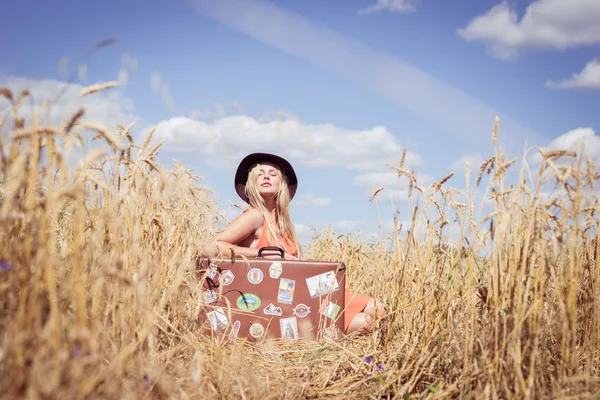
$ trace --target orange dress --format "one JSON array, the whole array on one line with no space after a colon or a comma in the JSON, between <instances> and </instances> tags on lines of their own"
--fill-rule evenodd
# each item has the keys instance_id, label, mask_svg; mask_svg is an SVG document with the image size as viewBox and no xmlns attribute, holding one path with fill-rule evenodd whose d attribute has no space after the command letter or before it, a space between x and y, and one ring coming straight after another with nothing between
<instances>
[{"instance_id":1,"label":"orange dress","mask_svg":"<svg viewBox=\"0 0 600 400\"><path fill-rule=\"evenodd\" d=\"M297 251L295 244L286 234L282 234L280 239L283 241L284 251L289 254L295 256ZM259 249L263 247L271 246L268 241L267 226L267 221L265 220L263 224L261 237L256 245L256 248Z\"/></svg>"},{"instance_id":2,"label":"orange dress","mask_svg":"<svg viewBox=\"0 0 600 400\"><path fill-rule=\"evenodd\" d=\"M363 294L353 292L346 290L345 293L345 303L344 326L344 331L346 331L353 318L359 313L364 311L365 308L371 299L371 297ZM282 239L285 252L291 255L295 256L297 251L295 244L287 235L283 234L281 238ZM269 246L267 231L267 222L265 221L262 228L262 234L256 246L257 249Z\"/></svg>"}]
</instances>

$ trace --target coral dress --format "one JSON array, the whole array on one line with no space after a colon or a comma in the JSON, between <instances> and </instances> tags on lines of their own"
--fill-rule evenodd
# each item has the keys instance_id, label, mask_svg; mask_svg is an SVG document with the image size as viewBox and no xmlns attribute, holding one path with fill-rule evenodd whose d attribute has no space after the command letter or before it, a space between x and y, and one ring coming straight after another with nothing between
<instances>
[{"instance_id":1,"label":"coral dress","mask_svg":"<svg viewBox=\"0 0 600 400\"><path fill-rule=\"evenodd\" d=\"M363 294L353 292L346 290L345 293L345 302L344 331L346 331L351 321L358 313L363 312L368 303L372 298ZM291 255L295 256L297 252L295 244L287 235L283 234L281 238L282 239L285 252ZM269 246L267 231L267 222L265 221L262 228L262 234L256 246L258 249Z\"/></svg>"}]
</instances>

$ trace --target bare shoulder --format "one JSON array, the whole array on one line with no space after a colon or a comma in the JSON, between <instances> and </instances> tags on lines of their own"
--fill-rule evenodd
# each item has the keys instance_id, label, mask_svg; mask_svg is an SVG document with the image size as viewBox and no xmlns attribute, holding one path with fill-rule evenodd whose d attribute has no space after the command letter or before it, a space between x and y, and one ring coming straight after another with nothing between
<instances>
[{"instance_id":1,"label":"bare shoulder","mask_svg":"<svg viewBox=\"0 0 600 400\"><path fill-rule=\"evenodd\" d=\"M257 209L249 208L232 221L220 232L216 235L215 240L219 241L223 241L231 243L237 243L254 233L260 228L261 228L264 221L264 217Z\"/></svg>"},{"instance_id":2,"label":"bare shoulder","mask_svg":"<svg viewBox=\"0 0 600 400\"><path fill-rule=\"evenodd\" d=\"M245 218L247 221L252 223L258 226L262 226L264 222L264 217L261 212L257 209L252 207L250 207L244 211L238 218Z\"/></svg>"}]
</instances>

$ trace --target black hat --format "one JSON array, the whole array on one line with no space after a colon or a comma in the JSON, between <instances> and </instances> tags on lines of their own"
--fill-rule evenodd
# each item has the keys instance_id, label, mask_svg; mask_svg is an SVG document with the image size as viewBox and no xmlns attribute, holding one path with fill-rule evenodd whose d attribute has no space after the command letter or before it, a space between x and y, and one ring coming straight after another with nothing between
<instances>
[{"instance_id":1,"label":"black hat","mask_svg":"<svg viewBox=\"0 0 600 400\"><path fill-rule=\"evenodd\" d=\"M257 163L270 161L280 166L287 181L289 192L290 200L293 198L296 192L298 183L296 174L290 163L282 157L276 155L265 153L252 153L244 158L240 163L237 169L235 176L234 183L236 191L243 200L248 203L248 199L246 195L245 189L249 171Z\"/></svg>"}]
</instances>

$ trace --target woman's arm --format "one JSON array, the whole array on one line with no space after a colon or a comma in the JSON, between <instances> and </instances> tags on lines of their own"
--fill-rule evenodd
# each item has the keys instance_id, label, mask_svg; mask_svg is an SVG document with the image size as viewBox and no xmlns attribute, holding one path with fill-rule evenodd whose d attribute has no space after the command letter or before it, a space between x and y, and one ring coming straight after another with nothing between
<instances>
[{"instance_id":1,"label":"woman's arm","mask_svg":"<svg viewBox=\"0 0 600 400\"><path fill-rule=\"evenodd\" d=\"M258 229L263 226L264 218L260 212L254 208L250 208L236 218L215 236L214 243L216 247L216 252L213 256L220 254L225 257L232 257L231 250L237 255L248 257L258 257L258 249L249 248L235 245L244 239L255 234Z\"/></svg>"}]
</instances>

